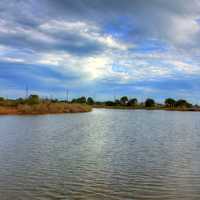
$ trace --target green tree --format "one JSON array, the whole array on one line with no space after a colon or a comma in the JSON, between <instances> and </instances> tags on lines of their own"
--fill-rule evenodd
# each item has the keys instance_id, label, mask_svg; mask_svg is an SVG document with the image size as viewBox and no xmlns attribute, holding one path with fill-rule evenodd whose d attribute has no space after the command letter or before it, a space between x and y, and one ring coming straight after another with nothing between
<instances>
[{"instance_id":1,"label":"green tree","mask_svg":"<svg viewBox=\"0 0 200 200\"><path fill-rule=\"evenodd\" d=\"M146 99L145 103L145 107L154 107L155 105L155 101L153 99L149 98L147 99Z\"/></svg>"},{"instance_id":2,"label":"green tree","mask_svg":"<svg viewBox=\"0 0 200 200\"><path fill-rule=\"evenodd\" d=\"M122 96L124 97L121 97L120 101L122 105L126 105L128 102L128 97L126 96Z\"/></svg>"},{"instance_id":3,"label":"green tree","mask_svg":"<svg viewBox=\"0 0 200 200\"><path fill-rule=\"evenodd\" d=\"M118 104L118 107L121 103L120 100L116 99L115 102L116 107Z\"/></svg>"},{"instance_id":4,"label":"green tree","mask_svg":"<svg viewBox=\"0 0 200 200\"><path fill-rule=\"evenodd\" d=\"M18 98L17 100L16 98L16 104L25 104L26 102L26 100L22 98Z\"/></svg>"},{"instance_id":5,"label":"green tree","mask_svg":"<svg viewBox=\"0 0 200 200\"><path fill-rule=\"evenodd\" d=\"M111 101L106 101L105 104L107 106L115 106L117 104L115 102Z\"/></svg>"},{"instance_id":6,"label":"green tree","mask_svg":"<svg viewBox=\"0 0 200 200\"><path fill-rule=\"evenodd\" d=\"M137 105L138 102L136 98L133 98L128 101L128 106L133 106Z\"/></svg>"},{"instance_id":7,"label":"green tree","mask_svg":"<svg viewBox=\"0 0 200 200\"><path fill-rule=\"evenodd\" d=\"M174 107L176 105L176 101L175 100L171 98L167 98L165 101L165 106L168 107Z\"/></svg>"},{"instance_id":8,"label":"green tree","mask_svg":"<svg viewBox=\"0 0 200 200\"><path fill-rule=\"evenodd\" d=\"M4 98L2 97L0 97L0 101L4 101Z\"/></svg>"},{"instance_id":9,"label":"green tree","mask_svg":"<svg viewBox=\"0 0 200 200\"><path fill-rule=\"evenodd\" d=\"M28 99L27 98L27 103L30 105L39 104L40 102L39 96L37 95L30 95Z\"/></svg>"},{"instance_id":10,"label":"green tree","mask_svg":"<svg viewBox=\"0 0 200 200\"><path fill-rule=\"evenodd\" d=\"M193 105L187 102L187 101L183 99L179 99L176 103L176 106L179 107L190 107Z\"/></svg>"},{"instance_id":11,"label":"green tree","mask_svg":"<svg viewBox=\"0 0 200 200\"><path fill-rule=\"evenodd\" d=\"M92 97L88 97L87 100L87 104L92 105L94 104L94 101Z\"/></svg>"},{"instance_id":12,"label":"green tree","mask_svg":"<svg viewBox=\"0 0 200 200\"><path fill-rule=\"evenodd\" d=\"M86 103L86 98L87 97L83 96L77 99L77 103Z\"/></svg>"}]
</instances>

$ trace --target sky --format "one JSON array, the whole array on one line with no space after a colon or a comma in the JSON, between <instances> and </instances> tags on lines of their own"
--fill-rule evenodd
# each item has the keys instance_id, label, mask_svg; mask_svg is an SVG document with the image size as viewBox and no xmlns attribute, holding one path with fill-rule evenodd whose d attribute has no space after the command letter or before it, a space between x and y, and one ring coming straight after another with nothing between
<instances>
[{"instance_id":1,"label":"sky","mask_svg":"<svg viewBox=\"0 0 200 200\"><path fill-rule=\"evenodd\" d=\"M0 96L11 98L25 97L27 87L30 94L38 94L44 97L65 98L67 88L70 98L81 96L91 96L98 100L105 100L117 98L125 95L130 98L135 97L142 101L147 98L153 98L159 102L168 97L178 99L183 98L195 103L200 103L200 0L171 0L167 1L161 0L73 0L0 0Z\"/></svg>"}]
</instances>

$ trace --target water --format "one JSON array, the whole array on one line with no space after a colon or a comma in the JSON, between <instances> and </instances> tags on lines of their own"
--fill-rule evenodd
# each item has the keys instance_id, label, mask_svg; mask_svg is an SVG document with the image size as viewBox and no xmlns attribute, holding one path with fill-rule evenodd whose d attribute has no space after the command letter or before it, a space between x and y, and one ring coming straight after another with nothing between
<instances>
[{"instance_id":1,"label":"water","mask_svg":"<svg viewBox=\"0 0 200 200\"><path fill-rule=\"evenodd\" d=\"M90 113L35 116L0 116L0 200L55 200L59 199L68 200L80 199L91 200L105 199L112 200L128 200L132 199L139 200L166 200L170 199L193 200L200 200L200 113L188 112L144 111L112 110L97 109Z\"/></svg>"}]
</instances>

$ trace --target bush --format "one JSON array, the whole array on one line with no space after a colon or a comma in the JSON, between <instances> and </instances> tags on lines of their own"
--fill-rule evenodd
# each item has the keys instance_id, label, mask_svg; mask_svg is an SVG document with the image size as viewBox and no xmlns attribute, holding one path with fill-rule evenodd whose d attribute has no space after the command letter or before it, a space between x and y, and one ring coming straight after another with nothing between
<instances>
[{"instance_id":1,"label":"bush","mask_svg":"<svg viewBox=\"0 0 200 200\"><path fill-rule=\"evenodd\" d=\"M138 99L134 98L129 100L127 105L130 106L136 106L138 101L136 100Z\"/></svg>"},{"instance_id":2,"label":"bush","mask_svg":"<svg viewBox=\"0 0 200 200\"><path fill-rule=\"evenodd\" d=\"M87 104L92 105L94 104L94 101L92 97L88 97L87 100Z\"/></svg>"},{"instance_id":3,"label":"bush","mask_svg":"<svg viewBox=\"0 0 200 200\"><path fill-rule=\"evenodd\" d=\"M28 99L26 101L27 104L30 105L39 104L40 102L39 96L37 95L30 95Z\"/></svg>"},{"instance_id":4,"label":"bush","mask_svg":"<svg viewBox=\"0 0 200 200\"><path fill-rule=\"evenodd\" d=\"M145 107L154 107L155 105L155 101L154 100L149 98L149 100L148 98L145 102Z\"/></svg>"},{"instance_id":5,"label":"bush","mask_svg":"<svg viewBox=\"0 0 200 200\"><path fill-rule=\"evenodd\" d=\"M120 101L122 105L126 105L128 102L128 97L126 96L122 96L124 97L121 97Z\"/></svg>"},{"instance_id":6,"label":"bush","mask_svg":"<svg viewBox=\"0 0 200 200\"><path fill-rule=\"evenodd\" d=\"M165 101L165 106L170 107L174 107L176 105L176 101L175 100L171 98L167 98Z\"/></svg>"},{"instance_id":7,"label":"bush","mask_svg":"<svg viewBox=\"0 0 200 200\"><path fill-rule=\"evenodd\" d=\"M176 104L177 107L180 107L185 108L183 107L188 108L193 106L185 100L183 99L181 99L177 101Z\"/></svg>"},{"instance_id":8,"label":"bush","mask_svg":"<svg viewBox=\"0 0 200 200\"><path fill-rule=\"evenodd\" d=\"M82 96L82 97L75 99L74 99L70 102L75 103L86 103L86 97Z\"/></svg>"},{"instance_id":9,"label":"bush","mask_svg":"<svg viewBox=\"0 0 200 200\"><path fill-rule=\"evenodd\" d=\"M111 101L106 101L105 104L107 106L115 106L116 105L115 102Z\"/></svg>"}]
</instances>

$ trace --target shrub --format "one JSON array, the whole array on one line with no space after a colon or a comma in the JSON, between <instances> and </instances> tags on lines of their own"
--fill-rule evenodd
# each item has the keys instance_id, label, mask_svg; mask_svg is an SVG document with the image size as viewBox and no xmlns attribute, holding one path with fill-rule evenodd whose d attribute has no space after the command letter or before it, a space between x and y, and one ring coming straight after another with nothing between
<instances>
[{"instance_id":1,"label":"shrub","mask_svg":"<svg viewBox=\"0 0 200 200\"><path fill-rule=\"evenodd\" d=\"M134 99L130 99L128 102L128 106L133 106L137 105L137 101L138 102L136 98L132 98Z\"/></svg>"},{"instance_id":2,"label":"shrub","mask_svg":"<svg viewBox=\"0 0 200 200\"><path fill-rule=\"evenodd\" d=\"M39 96L37 95L30 95L28 99L26 101L27 104L30 105L39 104L40 102Z\"/></svg>"},{"instance_id":3,"label":"shrub","mask_svg":"<svg viewBox=\"0 0 200 200\"><path fill-rule=\"evenodd\" d=\"M171 98L167 98L165 101L165 106L170 107L174 107L176 105L176 101L175 100Z\"/></svg>"},{"instance_id":4,"label":"shrub","mask_svg":"<svg viewBox=\"0 0 200 200\"><path fill-rule=\"evenodd\" d=\"M87 104L92 105L94 104L94 101L92 97L88 97L87 100Z\"/></svg>"},{"instance_id":5,"label":"shrub","mask_svg":"<svg viewBox=\"0 0 200 200\"><path fill-rule=\"evenodd\" d=\"M154 100L149 98L149 100L148 98L145 102L145 107L154 107L155 105L155 101Z\"/></svg>"},{"instance_id":6,"label":"shrub","mask_svg":"<svg viewBox=\"0 0 200 200\"><path fill-rule=\"evenodd\" d=\"M106 101L105 104L107 106L115 106L116 105L115 102L111 101Z\"/></svg>"},{"instance_id":7,"label":"shrub","mask_svg":"<svg viewBox=\"0 0 200 200\"><path fill-rule=\"evenodd\" d=\"M192 106L192 105L185 100L183 99L181 99L177 101L176 104L177 107L182 107L183 108L184 107L188 108Z\"/></svg>"},{"instance_id":8,"label":"shrub","mask_svg":"<svg viewBox=\"0 0 200 200\"><path fill-rule=\"evenodd\" d=\"M128 102L128 97L126 96L122 96L124 97L121 97L120 101L122 105L126 105Z\"/></svg>"}]
</instances>

